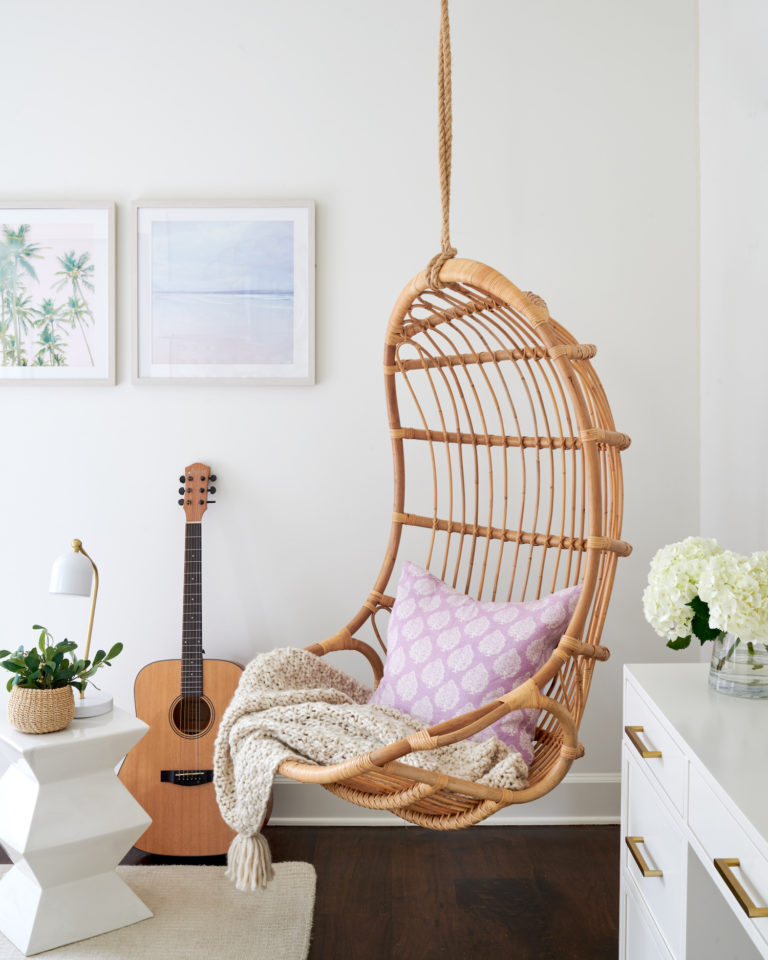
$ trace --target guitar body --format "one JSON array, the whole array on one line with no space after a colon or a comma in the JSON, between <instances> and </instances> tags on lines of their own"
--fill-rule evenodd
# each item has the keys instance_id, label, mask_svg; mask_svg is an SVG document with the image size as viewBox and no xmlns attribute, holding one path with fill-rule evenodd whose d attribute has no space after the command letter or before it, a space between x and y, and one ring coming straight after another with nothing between
<instances>
[{"instance_id":1,"label":"guitar body","mask_svg":"<svg viewBox=\"0 0 768 960\"><path fill-rule=\"evenodd\" d=\"M212 776L214 744L220 720L237 687L242 671L241 666L229 661L204 659L202 663L203 695L198 702L181 698L182 660L169 660L150 663L139 672L135 685L136 715L150 726L149 733L128 753L118 777L152 818L152 824L136 843L138 848L148 853L171 856L210 856L225 854L235 834L221 818L216 801ZM176 773L174 783L169 772L163 780L163 771Z\"/></svg>"}]
</instances>

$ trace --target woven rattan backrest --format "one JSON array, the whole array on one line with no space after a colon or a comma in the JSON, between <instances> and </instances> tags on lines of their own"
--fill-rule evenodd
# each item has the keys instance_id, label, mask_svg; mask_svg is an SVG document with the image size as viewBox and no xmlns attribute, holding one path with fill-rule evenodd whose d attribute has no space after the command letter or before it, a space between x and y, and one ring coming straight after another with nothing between
<instances>
[{"instance_id":1,"label":"woven rattan backrest","mask_svg":"<svg viewBox=\"0 0 768 960\"><path fill-rule=\"evenodd\" d=\"M596 348L578 343L550 317L542 299L520 291L497 272L473 261L454 259L442 265L442 289L432 289L422 273L404 291L393 310L387 330L384 365L395 471L395 500L389 550L374 592L394 594L398 557L423 565L455 588L483 600L529 600L575 583L582 583L581 600L565 633L571 643L598 644L612 587L617 557L629 553L629 546L621 542L622 484L620 453L630 439L616 432L607 399L590 363ZM568 706L578 725L588 691L595 658L575 656L551 660L548 677L550 695ZM546 743L547 730L540 731L540 747Z\"/></svg>"}]
</instances>

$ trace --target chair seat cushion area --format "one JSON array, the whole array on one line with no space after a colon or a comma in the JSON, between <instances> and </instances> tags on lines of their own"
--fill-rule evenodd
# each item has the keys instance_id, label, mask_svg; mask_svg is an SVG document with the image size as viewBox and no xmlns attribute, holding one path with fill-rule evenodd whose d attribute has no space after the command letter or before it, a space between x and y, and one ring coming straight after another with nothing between
<instances>
[{"instance_id":1,"label":"chair seat cushion area","mask_svg":"<svg viewBox=\"0 0 768 960\"><path fill-rule=\"evenodd\" d=\"M387 634L387 654L383 677L369 703L395 708L431 726L479 707L517 687L532 676L547 661L566 628L582 591L579 584L532 601L508 603L479 601L457 591L418 565L406 560L402 568ZM527 764L532 762L537 710L517 710L476 734L473 739L482 740L495 736L520 753Z\"/></svg>"}]
</instances>

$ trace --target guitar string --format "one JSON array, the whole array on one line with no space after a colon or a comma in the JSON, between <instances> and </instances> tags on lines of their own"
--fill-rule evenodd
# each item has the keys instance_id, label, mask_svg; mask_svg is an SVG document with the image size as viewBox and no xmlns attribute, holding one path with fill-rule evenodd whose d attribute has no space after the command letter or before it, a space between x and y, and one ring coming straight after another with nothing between
<instances>
[{"instance_id":1,"label":"guitar string","mask_svg":"<svg viewBox=\"0 0 768 960\"><path fill-rule=\"evenodd\" d=\"M187 720L187 696L188 692L186 682L188 635L188 614L189 604L188 600L189 588L189 525L187 522L185 529L184 573L183 596L183 618L182 635L183 639L181 671L181 689L180 732L185 733Z\"/></svg>"},{"instance_id":2,"label":"guitar string","mask_svg":"<svg viewBox=\"0 0 768 960\"><path fill-rule=\"evenodd\" d=\"M195 731L196 737L195 768L200 770L200 746L202 699L202 613L201 604L202 596L201 573L201 524L197 525L197 545L195 571L195 625L196 637L195 660L196 670L199 670L199 678L196 677L195 701L197 713Z\"/></svg>"},{"instance_id":3,"label":"guitar string","mask_svg":"<svg viewBox=\"0 0 768 960\"><path fill-rule=\"evenodd\" d=\"M185 533L185 554L183 620L183 644L181 697L182 701L180 714L182 731L188 736L192 735L195 740L195 754L196 768L200 770L200 738L202 727L202 683L203 677L202 646L201 521L187 523ZM208 477L201 477L205 483Z\"/></svg>"}]
</instances>

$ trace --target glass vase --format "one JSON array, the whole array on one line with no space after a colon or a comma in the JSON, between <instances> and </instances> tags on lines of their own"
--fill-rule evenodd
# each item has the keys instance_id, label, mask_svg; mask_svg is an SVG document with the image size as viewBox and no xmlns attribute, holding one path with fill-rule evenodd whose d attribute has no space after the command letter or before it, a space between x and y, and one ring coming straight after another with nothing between
<instances>
[{"instance_id":1,"label":"glass vase","mask_svg":"<svg viewBox=\"0 0 768 960\"><path fill-rule=\"evenodd\" d=\"M719 693L746 698L755 699L768 698L768 645L759 641L744 641L732 634L727 633L714 640L709 675L709 685Z\"/></svg>"}]
</instances>

